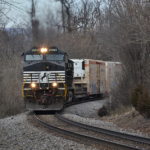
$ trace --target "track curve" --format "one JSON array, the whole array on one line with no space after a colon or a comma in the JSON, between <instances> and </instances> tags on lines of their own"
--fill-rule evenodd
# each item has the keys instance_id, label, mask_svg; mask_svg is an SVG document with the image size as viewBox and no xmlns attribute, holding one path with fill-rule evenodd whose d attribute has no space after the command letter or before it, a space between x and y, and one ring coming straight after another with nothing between
<instances>
[{"instance_id":1,"label":"track curve","mask_svg":"<svg viewBox=\"0 0 150 150\"><path fill-rule=\"evenodd\" d=\"M145 144L146 144L150 145L150 138L139 136L129 134L125 133L123 133L119 132L106 129L102 128L100 128L92 126L77 122L71 120L66 118L59 114L54 115L56 116L56 118L62 121L72 125L77 126L81 128L87 129L95 132L101 133L112 136L122 138L127 140L131 140L131 141L140 143Z\"/></svg>"},{"instance_id":2,"label":"track curve","mask_svg":"<svg viewBox=\"0 0 150 150\"><path fill-rule=\"evenodd\" d=\"M49 129L64 135L66 135L77 138L81 139L85 139L89 141L91 141L97 144L102 144L106 145L104 144L110 145L117 148L118 149L136 150L141 150L141 148L136 147L138 146L133 146L125 144L122 144L118 142L115 142L113 141L100 138L97 138L93 136L91 136L84 134L78 133L80 132L75 132L60 128L61 127L57 127L53 125L52 125L41 119L40 118L38 115L34 115L34 118L43 126ZM147 150L143 148L142 148L142 150ZM58 119L58 114L57 117Z\"/></svg>"}]
</instances>

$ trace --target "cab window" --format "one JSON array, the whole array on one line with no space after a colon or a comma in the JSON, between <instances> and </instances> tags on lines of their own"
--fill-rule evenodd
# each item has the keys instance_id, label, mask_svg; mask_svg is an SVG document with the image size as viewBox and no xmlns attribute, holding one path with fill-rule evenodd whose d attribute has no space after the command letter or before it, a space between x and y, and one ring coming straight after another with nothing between
<instances>
[{"instance_id":1,"label":"cab window","mask_svg":"<svg viewBox=\"0 0 150 150\"><path fill-rule=\"evenodd\" d=\"M60 54L47 54L46 56L46 60L53 61L64 61L64 55Z\"/></svg>"},{"instance_id":2,"label":"cab window","mask_svg":"<svg viewBox=\"0 0 150 150\"><path fill-rule=\"evenodd\" d=\"M26 55L25 58L26 61L34 61L43 60L43 55Z\"/></svg>"}]
</instances>

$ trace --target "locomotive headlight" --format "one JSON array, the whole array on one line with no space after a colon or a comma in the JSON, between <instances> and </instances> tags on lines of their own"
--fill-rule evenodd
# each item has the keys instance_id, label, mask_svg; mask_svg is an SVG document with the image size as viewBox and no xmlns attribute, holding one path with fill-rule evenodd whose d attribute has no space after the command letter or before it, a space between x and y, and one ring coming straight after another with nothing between
<instances>
[{"instance_id":1,"label":"locomotive headlight","mask_svg":"<svg viewBox=\"0 0 150 150\"><path fill-rule=\"evenodd\" d=\"M52 85L54 88L58 86L58 83L57 82L53 82Z\"/></svg>"},{"instance_id":2,"label":"locomotive headlight","mask_svg":"<svg viewBox=\"0 0 150 150\"><path fill-rule=\"evenodd\" d=\"M31 88L36 88L36 83L31 83Z\"/></svg>"},{"instance_id":3,"label":"locomotive headlight","mask_svg":"<svg viewBox=\"0 0 150 150\"><path fill-rule=\"evenodd\" d=\"M48 51L48 49L46 48L41 48L40 52L41 50L41 53L47 53Z\"/></svg>"}]
</instances>

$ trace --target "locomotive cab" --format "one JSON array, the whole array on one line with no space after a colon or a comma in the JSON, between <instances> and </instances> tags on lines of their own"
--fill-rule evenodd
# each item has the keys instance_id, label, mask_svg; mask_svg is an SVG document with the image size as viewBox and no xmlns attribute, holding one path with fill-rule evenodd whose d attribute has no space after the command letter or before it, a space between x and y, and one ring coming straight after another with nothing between
<instances>
[{"instance_id":1,"label":"locomotive cab","mask_svg":"<svg viewBox=\"0 0 150 150\"><path fill-rule=\"evenodd\" d=\"M71 96L73 97L72 80L73 82L73 63L72 61L68 59L68 55L64 51L60 50L56 47L44 48L39 48L35 47L25 53L24 54L23 78L23 95L25 104L27 109L38 110L44 109L53 110L58 110L63 108L64 103L68 101Z\"/></svg>"}]
</instances>

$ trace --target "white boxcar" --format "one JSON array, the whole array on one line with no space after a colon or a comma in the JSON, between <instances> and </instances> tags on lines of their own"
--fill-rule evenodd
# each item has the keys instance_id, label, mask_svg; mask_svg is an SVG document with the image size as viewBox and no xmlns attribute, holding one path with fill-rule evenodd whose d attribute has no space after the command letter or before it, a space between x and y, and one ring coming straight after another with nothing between
<instances>
[{"instance_id":1,"label":"white boxcar","mask_svg":"<svg viewBox=\"0 0 150 150\"><path fill-rule=\"evenodd\" d=\"M114 79L116 76L116 72L120 72L121 64L118 62L110 62L98 60L88 59L72 59L72 60L74 63L74 80L73 84L74 86L75 94L78 98L79 96L98 95L104 95L109 94L111 89L114 85L115 83Z\"/></svg>"},{"instance_id":2,"label":"white boxcar","mask_svg":"<svg viewBox=\"0 0 150 150\"><path fill-rule=\"evenodd\" d=\"M106 92L106 65L104 61L88 59L72 59L72 60L74 63L74 80L73 85L74 83L75 94L78 95L82 96L85 95L97 95L102 94Z\"/></svg>"}]
</instances>

